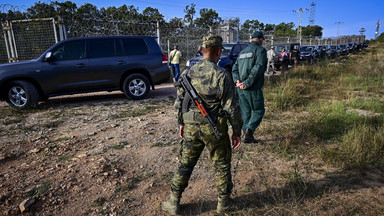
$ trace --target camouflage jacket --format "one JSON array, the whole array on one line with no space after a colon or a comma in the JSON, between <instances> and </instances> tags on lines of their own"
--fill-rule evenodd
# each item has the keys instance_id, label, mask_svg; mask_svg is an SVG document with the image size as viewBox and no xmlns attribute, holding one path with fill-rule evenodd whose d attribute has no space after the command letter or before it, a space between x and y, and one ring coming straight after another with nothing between
<instances>
[{"instance_id":1,"label":"camouflage jacket","mask_svg":"<svg viewBox=\"0 0 384 216\"><path fill-rule=\"evenodd\" d=\"M239 137L241 134L241 127L242 123L239 104L238 96L235 90L235 86L229 72L218 66L212 59L204 58L198 61L198 63L188 70L185 70L182 74L187 73L187 77L190 78L190 82L202 99L211 117L217 117L220 110L224 111L225 116L229 121L233 130L233 136ZM177 92L177 97L174 106L179 125L184 125L182 113L182 104L185 94L185 92L182 87L178 87ZM192 108L198 111L197 108Z\"/></svg>"},{"instance_id":2,"label":"camouflage jacket","mask_svg":"<svg viewBox=\"0 0 384 216\"><path fill-rule=\"evenodd\" d=\"M234 82L240 80L244 85L246 89L261 89L264 83L264 74L267 65L267 61L266 50L256 42L252 41L250 45L241 51L238 57L236 62L233 67L232 74Z\"/></svg>"}]
</instances>

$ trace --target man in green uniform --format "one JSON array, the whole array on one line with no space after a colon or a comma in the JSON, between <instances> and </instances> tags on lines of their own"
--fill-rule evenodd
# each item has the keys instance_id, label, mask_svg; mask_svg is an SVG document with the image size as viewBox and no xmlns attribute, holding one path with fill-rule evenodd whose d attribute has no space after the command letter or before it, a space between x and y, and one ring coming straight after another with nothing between
<instances>
[{"instance_id":1,"label":"man in green uniform","mask_svg":"<svg viewBox=\"0 0 384 216\"><path fill-rule=\"evenodd\" d=\"M233 68L232 73L233 79L236 83L236 87L238 87L238 91L243 122L242 128L244 132L243 141L245 143L257 143L257 140L253 137L254 132L261 122L265 112L263 93L261 89L264 83L264 73L266 69L267 60L266 49L262 47L264 37L262 32L257 31L251 35L252 37L250 45L241 51Z\"/></svg>"},{"instance_id":2,"label":"man in green uniform","mask_svg":"<svg viewBox=\"0 0 384 216\"><path fill-rule=\"evenodd\" d=\"M211 117L215 122L217 131L223 135L218 140L206 119L201 115L199 111L187 98L184 89L180 87L177 90L177 98L174 106L180 128L180 137L183 138L179 159L179 164L172 180L170 198L161 204L161 209L173 215L178 213L181 195L187 186L192 172L205 146L209 151L213 166L215 167L215 173L218 193L219 195L218 200L217 213L222 213L230 209L233 205L233 201L230 196L233 186L231 175L231 139L233 148L234 149L241 145L241 118L237 114L240 110L234 84L230 73L221 67L217 66L217 62L220 58L222 50L222 38L219 36L207 36L203 38L203 58L195 65L188 70L184 71L190 82L202 99ZM228 133L228 120L233 128L233 134L230 141Z\"/></svg>"}]
</instances>

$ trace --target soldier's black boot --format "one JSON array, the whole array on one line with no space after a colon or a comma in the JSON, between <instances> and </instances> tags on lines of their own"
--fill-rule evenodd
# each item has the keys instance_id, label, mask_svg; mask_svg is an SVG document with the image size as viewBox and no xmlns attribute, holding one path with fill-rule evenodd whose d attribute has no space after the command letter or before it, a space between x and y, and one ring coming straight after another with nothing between
<instances>
[{"instance_id":1,"label":"soldier's black boot","mask_svg":"<svg viewBox=\"0 0 384 216\"><path fill-rule=\"evenodd\" d=\"M258 143L258 141L254 138L253 133L253 132L250 128L246 128L243 139L244 144L245 143Z\"/></svg>"},{"instance_id":2,"label":"soldier's black boot","mask_svg":"<svg viewBox=\"0 0 384 216\"><path fill-rule=\"evenodd\" d=\"M162 210L167 212L171 215L177 215L179 210L180 202L180 197L175 196L174 194L170 193L170 195L169 199L161 203L161 208Z\"/></svg>"}]
</instances>

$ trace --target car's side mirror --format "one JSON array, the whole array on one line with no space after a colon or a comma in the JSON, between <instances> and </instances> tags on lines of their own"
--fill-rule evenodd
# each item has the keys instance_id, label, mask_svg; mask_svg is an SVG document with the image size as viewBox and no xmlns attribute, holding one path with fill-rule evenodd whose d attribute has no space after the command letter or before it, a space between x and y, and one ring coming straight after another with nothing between
<instances>
[{"instance_id":1,"label":"car's side mirror","mask_svg":"<svg viewBox=\"0 0 384 216\"><path fill-rule=\"evenodd\" d=\"M238 57L239 53L232 53L232 57Z\"/></svg>"},{"instance_id":2,"label":"car's side mirror","mask_svg":"<svg viewBox=\"0 0 384 216\"><path fill-rule=\"evenodd\" d=\"M47 52L45 56L44 60L48 62L53 60L52 52Z\"/></svg>"}]
</instances>

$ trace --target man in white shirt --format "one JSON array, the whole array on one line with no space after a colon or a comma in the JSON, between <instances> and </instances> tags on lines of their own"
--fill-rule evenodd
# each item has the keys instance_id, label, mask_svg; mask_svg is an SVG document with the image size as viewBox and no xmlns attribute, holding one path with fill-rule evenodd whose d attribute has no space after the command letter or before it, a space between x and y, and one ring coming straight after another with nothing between
<instances>
[{"instance_id":1,"label":"man in white shirt","mask_svg":"<svg viewBox=\"0 0 384 216\"><path fill-rule=\"evenodd\" d=\"M174 81L177 81L179 77L180 73L180 71L179 64L181 59L182 61L182 55L180 51L178 49L178 45L175 45L174 48L175 49L171 51L170 54L169 58L171 63L172 68L173 76Z\"/></svg>"},{"instance_id":2,"label":"man in white shirt","mask_svg":"<svg viewBox=\"0 0 384 216\"><path fill-rule=\"evenodd\" d=\"M274 75L275 74L274 59L274 58L276 55L275 50L274 52L274 48L275 47L271 46L270 50L267 51L267 57L268 61L267 68L267 73L271 72L270 71L271 66L272 67L272 71Z\"/></svg>"}]
</instances>

